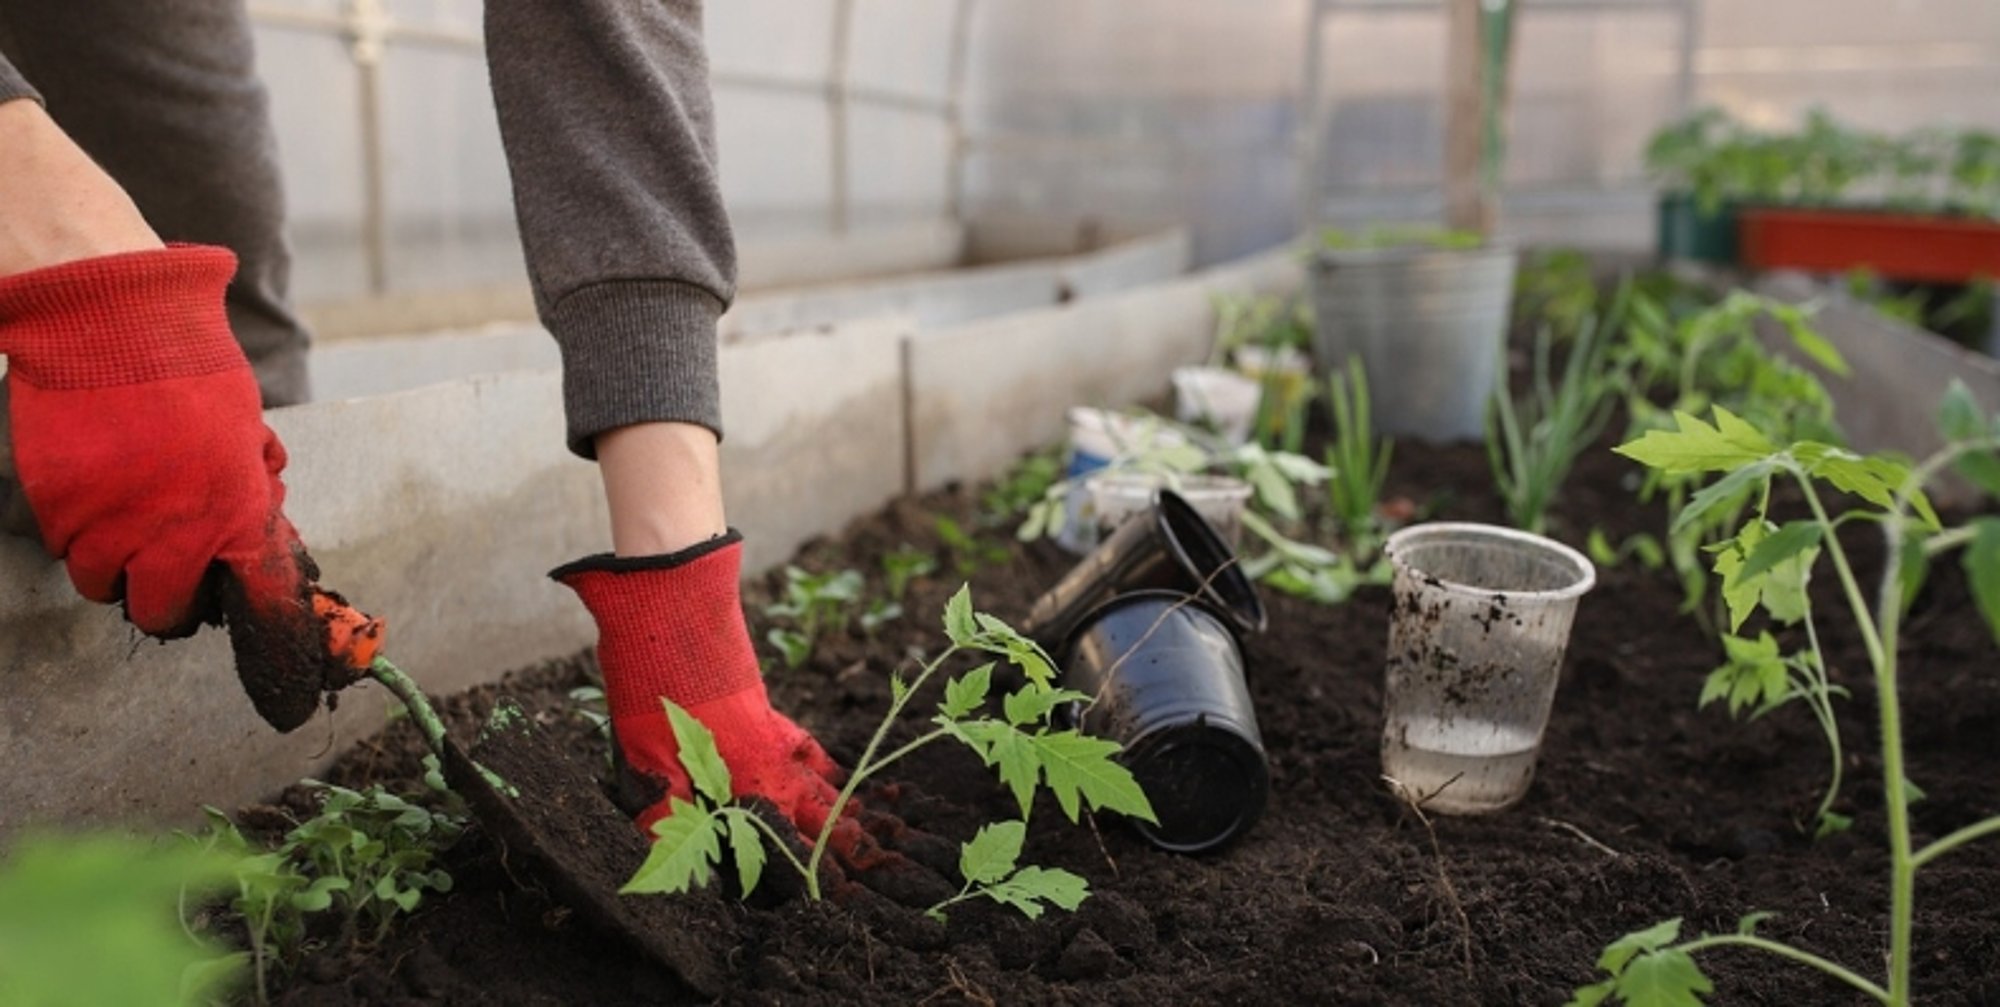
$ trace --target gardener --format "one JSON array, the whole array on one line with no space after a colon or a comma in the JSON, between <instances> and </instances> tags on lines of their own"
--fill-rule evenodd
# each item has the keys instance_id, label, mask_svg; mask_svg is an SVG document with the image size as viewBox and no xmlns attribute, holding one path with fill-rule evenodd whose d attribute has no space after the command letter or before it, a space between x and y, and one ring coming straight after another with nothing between
<instances>
[{"instance_id":1,"label":"gardener","mask_svg":"<svg viewBox=\"0 0 2000 1007\"><path fill-rule=\"evenodd\" d=\"M0 6L0 347L6 356L13 466L42 541L87 599L122 604L131 623L160 640L182 637L228 613L244 686L271 726L289 732L314 715L322 690L345 684L308 600L317 571L283 510L285 453L259 406L304 400L306 335L288 301L280 183L264 90L253 75L251 33L242 0L164 0L78 8L58 0L5 0ZM716 321L733 294L735 250L717 184L699 0L488 0L485 35L492 83L537 310L562 350L569 449L599 462L610 511L612 551L561 566L552 576L578 593L600 628L599 654L622 763L646 793L631 809L644 827L665 813L664 792L689 795L660 699L671 698L711 728L739 793L767 798L809 835L825 822L836 768L811 735L770 707L739 603L740 535L726 526L719 484ZM866 857L860 828L841 825L850 860Z\"/></svg>"}]
</instances>

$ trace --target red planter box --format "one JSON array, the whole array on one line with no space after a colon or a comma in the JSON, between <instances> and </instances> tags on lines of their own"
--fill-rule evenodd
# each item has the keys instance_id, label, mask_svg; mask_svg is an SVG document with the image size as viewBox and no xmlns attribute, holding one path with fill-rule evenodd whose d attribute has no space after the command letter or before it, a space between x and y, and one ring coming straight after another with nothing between
<instances>
[{"instance_id":1,"label":"red planter box","mask_svg":"<svg viewBox=\"0 0 2000 1007\"><path fill-rule=\"evenodd\" d=\"M1755 269L1797 269L1816 272L1841 272L1865 267L1885 279L1963 284L1977 277L2000 278L2000 222L1985 219L1863 210L1763 207L1740 210L1739 248L1743 264Z\"/></svg>"}]
</instances>

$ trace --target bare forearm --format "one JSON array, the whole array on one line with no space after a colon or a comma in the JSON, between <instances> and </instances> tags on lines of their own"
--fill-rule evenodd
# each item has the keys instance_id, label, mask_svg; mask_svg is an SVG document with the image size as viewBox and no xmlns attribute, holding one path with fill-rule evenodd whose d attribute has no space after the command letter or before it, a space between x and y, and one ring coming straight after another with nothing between
<instances>
[{"instance_id":1,"label":"bare forearm","mask_svg":"<svg viewBox=\"0 0 2000 1007\"><path fill-rule=\"evenodd\" d=\"M57 264L114 253L160 248L162 244L124 191L68 138L35 100L22 99L0 103L0 277Z\"/></svg>"}]
</instances>

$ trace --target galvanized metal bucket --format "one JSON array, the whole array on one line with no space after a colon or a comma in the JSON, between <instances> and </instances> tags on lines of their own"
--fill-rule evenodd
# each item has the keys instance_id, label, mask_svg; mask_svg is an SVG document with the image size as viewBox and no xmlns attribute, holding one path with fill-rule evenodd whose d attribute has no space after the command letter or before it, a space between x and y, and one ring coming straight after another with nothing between
<instances>
[{"instance_id":1,"label":"galvanized metal bucket","mask_svg":"<svg viewBox=\"0 0 2000 1007\"><path fill-rule=\"evenodd\" d=\"M1415 248L1318 251L1309 269L1316 316L1315 355L1323 377L1344 366L1352 354L1362 359L1373 394L1373 423L1384 434L1441 442L1483 439L1485 414L1500 362L1510 313L1517 254L1512 247L1490 246L1466 250Z\"/></svg>"}]
</instances>

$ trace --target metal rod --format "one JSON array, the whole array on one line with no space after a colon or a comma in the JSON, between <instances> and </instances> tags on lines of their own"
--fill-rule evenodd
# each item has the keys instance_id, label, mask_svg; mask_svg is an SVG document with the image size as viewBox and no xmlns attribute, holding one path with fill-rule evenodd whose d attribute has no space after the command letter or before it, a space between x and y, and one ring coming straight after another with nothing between
<instances>
[{"instance_id":1,"label":"metal rod","mask_svg":"<svg viewBox=\"0 0 2000 1007\"><path fill-rule=\"evenodd\" d=\"M1700 44L1701 0L1681 0L1680 5L1682 33L1677 72L1676 97L1680 115L1684 117L1693 113L1697 97L1696 59Z\"/></svg>"},{"instance_id":2,"label":"metal rod","mask_svg":"<svg viewBox=\"0 0 2000 1007\"><path fill-rule=\"evenodd\" d=\"M386 158L383 138L380 76L385 47L388 19L380 0L348 0L343 11L348 15L349 49L357 71L364 203L363 240L370 293L380 295L388 290L388 214L386 195Z\"/></svg>"},{"instance_id":3,"label":"metal rod","mask_svg":"<svg viewBox=\"0 0 2000 1007\"><path fill-rule=\"evenodd\" d=\"M1324 131L1321 95L1324 74L1323 31L1329 0L1313 0L1308 16L1299 126L1297 130L1297 166L1302 230L1308 235L1316 235L1320 225L1319 170Z\"/></svg>"},{"instance_id":4,"label":"metal rod","mask_svg":"<svg viewBox=\"0 0 2000 1007\"><path fill-rule=\"evenodd\" d=\"M958 0L952 24L945 105L945 119L949 135L945 184L946 214L948 218L962 223L965 215L964 190L969 147L967 140L968 131L965 119L964 94L968 72L971 29L975 0ZM913 485L914 462L905 466L909 477L905 482Z\"/></svg>"},{"instance_id":5,"label":"metal rod","mask_svg":"<svg viewBox=\"0 0 2000 1007\"><path fill-rule=\"evenodd\" d=\"M830 192L829 219L832 232L839 235L847 230L849 219L849 89L848 72L850 39L855 0L838 0L834 14L832 49L826 90L829 120Z\"/></svg>"},{"instance_id":6,"label":"metal rod","mask_svg":"<svg viewBox=\"0 0 2000 1007\"><path fill-rule=\"evenodd\" d=\"M247 8L253 23L277 29L348 37L352 36L352 17L346 14L325 13L263 3L253 3ZM380 30L386 41L477 53L484 50L482 37L476 34L429 26L408 24L385 16Z\"/></svg>"}]
</instances>

